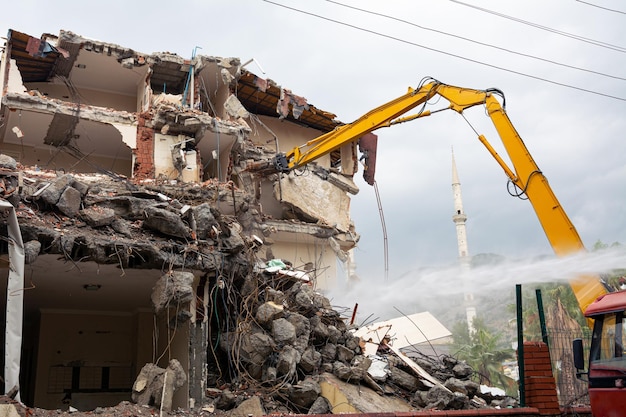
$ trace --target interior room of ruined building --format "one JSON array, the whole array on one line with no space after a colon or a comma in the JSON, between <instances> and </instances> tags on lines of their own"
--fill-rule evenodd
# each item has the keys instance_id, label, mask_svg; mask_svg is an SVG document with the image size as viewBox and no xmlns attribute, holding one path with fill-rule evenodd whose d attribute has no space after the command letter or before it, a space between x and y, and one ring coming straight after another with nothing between
<instances>
[{"instance_id":1,"label":"interior room of ruined building","mask_svg":"<svg viewBox=\"0 0 626 417\"><path fill-rule=\"evenodd\" d=\"M340 125L332 114L315 108L282 87L248 72L237 58L198 56L191 61L169 53L143 54L121 46L85 39L68 31L39 38L12 30L0 63L2 94L0 128L0 152L17 160L24 185L45 183L37 175L99 174L125 183L176 184L230 183L253 196L254 204L266 218L264 242L269 249L262 257L288 259L298 266L313 265L318 288L332 287L342 272L337 260L355 245L358 239L350 219L347 189L314 176L300 177L254 176L240 168L250 155L260 157L296 146ZM24 323L21 363L21 393L24 403L50 409L66 408L70 396L73 405L84 409L113 404L129 398L131 386L142 364L152 362L162 365L174 356L189 370L189 328L182 326L173 332L166 317L155 316L151 302L152 289L167 268L123 268L114 262L105 265L65 254L47 253L50 242L43 241L40 256L24 270ZM342 176L347 183L356 171L355 144L318 160L317 164ZM2 299L7 300L8 244L2 240ZM175 406L187 406L189 393L187 386L176 393ZM215 202L222 214L237 216L235 205L219 201ZM24 195L21 201L37 214L38 207L32 195ZM67 218L57 211L57 231L63 235ZM197 285L206 271L194 271ZM3 306L1 320L8 325Z\"/></svg>"}]
</instances>

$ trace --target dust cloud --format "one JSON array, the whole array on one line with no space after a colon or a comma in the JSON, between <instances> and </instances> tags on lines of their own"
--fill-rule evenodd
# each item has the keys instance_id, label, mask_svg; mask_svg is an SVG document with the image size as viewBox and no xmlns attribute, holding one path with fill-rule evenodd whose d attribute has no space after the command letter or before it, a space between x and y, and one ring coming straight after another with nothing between
<instances>
[{"instance_id":1,"label":"dust cloud","mask_svg":"<svg viewBox=\"0 0 626 417\"><path fill-rule=\"evenodd\" d=\"M597 277L611 273L614 269L626 269L626 247L616 247L599 251L582 253L565 257L548 256L536 258L510 260L464 270L458 264L431 268L416 268L399 277L376 281L361 281L340 286L327 294L333 305L351 309L358 303L359 318L363 320L367 317L368 321L381 320L399 316L398 309L407 315L431 309L459 308L464 293L471 293L477 296L491 295L496 296L513 292L517 283L526 286L544 283L566 283L582 274Z\"/></svg>"}]
</instances>

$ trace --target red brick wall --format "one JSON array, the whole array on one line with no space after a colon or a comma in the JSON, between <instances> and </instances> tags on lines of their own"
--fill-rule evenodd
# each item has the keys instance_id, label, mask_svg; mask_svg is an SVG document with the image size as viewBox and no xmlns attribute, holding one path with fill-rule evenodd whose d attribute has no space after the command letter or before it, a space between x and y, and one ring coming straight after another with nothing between
<instances>
[{"instance_id":1,"label":"red brick wall","mask_svg":"<svg viewBox=\"0 0 626 417\"><path fill-rule=\"evenodd\" d=\"M538 410L531 408L514 408L498 409L486 408L484 409L456 410L430 410L406 412L360 413L362 414L342 413L340 417L539 417ZM337 414L312 414L310 415L294 415L290 417L337 417Z\"/></svg>"},{"instance_id":2,"label":"red brick wall","mask_svg":"<svg viewBox=\"0 0 626 417\"><path fill-rule=\"evenodd\" d=\"M525 405L528 407L537 408L541 415L560 415L561 413L558 401L555 378L553 376L549 350L547 345L542 342L524 342L523 348L524 352L524 373L525 395Z\"/></svg>"},{"instance_id":3,"label":"red brick wall","mask_svg":"<svg viewBox=\"0 0 626 417\"><path fill-rule=\"evenodd\" d=\"M146 126L146 120L150 120L150 114L141 113L138 118L137 141L136 149L133 150L135 155L135 162L133 170L133 178L141 180L141 179L154 178L155 171L154 166L154 130Z\"/></svg>"}]
</instances>

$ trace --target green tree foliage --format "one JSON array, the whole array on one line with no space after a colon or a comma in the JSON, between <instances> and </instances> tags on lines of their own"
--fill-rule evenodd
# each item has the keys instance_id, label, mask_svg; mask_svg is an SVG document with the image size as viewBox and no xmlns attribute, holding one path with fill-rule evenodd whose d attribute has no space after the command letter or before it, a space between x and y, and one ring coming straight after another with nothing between
<instances>
[{"instance_id":1,"label":"green tree foliage","mask_svg":"<svg viewBox=\"0 0 626 417\"><path fill-rule=\"evenodd\" d=\"M454 352L456 357L467 362L475 371L475 378L478 383L502 388L510 395L516 395L516 382L504 374L503 363L515 357L513 349L504 346L501 340L502 333L490 331L481 318L475 318L473 322L473 331L470 333L466 322L459 322L454 325L452 331Z\"/></svg>"},{"instance_id":2,"label":"green tree foliage","mask_svg":"<svg viewBox=\"0 0 626 417\"><path fill-rule=\"evenodd\" d=\"M613 270L606 274L601 275L604 281L606 286L612 291L618 291L624 289L623 286L626 282L626 268L622 268ZM593 252L606 250L608 249L621 248L622 244L618 242L614 242L609 245L599 240L594 243L592 250Z\"/></svg>"}]
</instances>

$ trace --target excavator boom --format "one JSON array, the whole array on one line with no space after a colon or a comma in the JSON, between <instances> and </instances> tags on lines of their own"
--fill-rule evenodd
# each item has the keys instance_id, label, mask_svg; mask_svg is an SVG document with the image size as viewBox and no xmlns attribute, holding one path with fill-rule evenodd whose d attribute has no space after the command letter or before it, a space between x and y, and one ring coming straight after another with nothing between
<instances>
[{"instance_id":1,"label":"excavator boom","mask_svg":"<svg viewBox=\"0 0 626 417\"><path fill-rule=\"evenodd\" d=\"M425 109L428 100L436 96L444 97L449 103L448 107L441 110L452 110L460 114L467 109L479 105L483 105L501 140L512 164L510 168L482 134L477 137L502 168L509 179L520 191L519 195L527 196L555 253L560 256L570 255L584 250L583 242L552 190L546 178L535 162L496 96L501 96L504 103L504 94L497 89L477 90L447 85L432 79L416 89L409 88L407 93L368 112L352 123L347 124L316 138L277 157L275 161L275 168L280 171L287 172L305 165L347 144L355 141L366 134L381 128L435 114ZM599 277L581 276L570 282L582 311L599 296L607 293ZM415 115L402 116L419 106L422 106Z\"/></svg>"}]
</instances>

